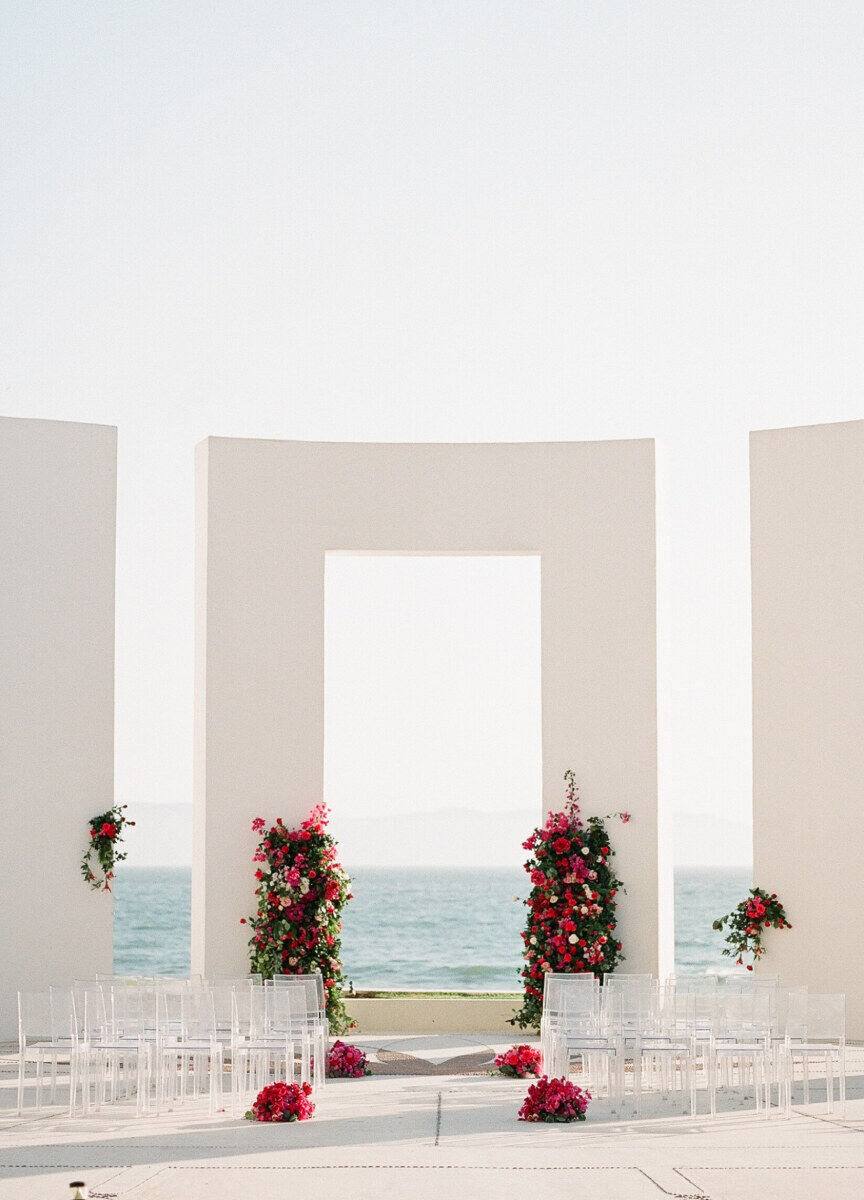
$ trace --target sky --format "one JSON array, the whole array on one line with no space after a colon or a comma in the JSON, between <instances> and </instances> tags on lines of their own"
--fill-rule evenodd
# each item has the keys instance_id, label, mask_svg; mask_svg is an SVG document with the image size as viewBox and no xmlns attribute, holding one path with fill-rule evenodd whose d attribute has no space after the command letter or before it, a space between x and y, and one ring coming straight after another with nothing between
<instances>
[{"instance_id":1,"label":"sky","mask_svg":"<svg viewBox=\"0 0 864 1200\"><path fill-rule=\"evenodd\" d=\"M9 415L101 422L119 425L116 796L132 804L192 800L193 445L207 435L347 440L492 441L656 437L658 458L660 791L664 805L695 818L750 820L748 430L862 417L864 260L864 7L857 3L615 2L243 2L6 3L0 7L0 410Z\"/></svg>"}]
</instances>

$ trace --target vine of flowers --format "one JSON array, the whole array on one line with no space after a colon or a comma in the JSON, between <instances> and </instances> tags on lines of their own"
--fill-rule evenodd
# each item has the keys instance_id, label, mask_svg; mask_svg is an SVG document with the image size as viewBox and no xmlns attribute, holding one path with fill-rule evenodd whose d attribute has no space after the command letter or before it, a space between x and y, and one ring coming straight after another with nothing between
<instances>
[{"instance_id":1,"label":"vine of flowers","mask_svg":"<svg viewBox=\"0 0 864 1200\"><path fill-rule=\"evenodd\" d=\"M83 877L93 890L111 891L115 864L127 858L127 853L118 849L125 826L134 826L135 822L125 817L124 812L126 805L116 805L109 810L89 820L89 843L81 860L81 870ZM93 863L94 857L101 872L101 879L94 869Z\"/></svg>"},{"instance_id":2,"label":"vine of flowers","mask_svg":"<svg viewBox=\"0 0 864 1200\"><path fill-rule=\"evenodd\" d=\"M525 991L523 1005L510 1022L521 1027L538 1027L542 1011L543 980L547 972L592 972L597 976L613 971L622 958L622 943L615 938L617 894L624 889L613 868L613 853L604 818L594 817L583 823L579 810L578 791L572 769L564 774L567 787L564 809L549 815L544 825L536 829L522 845L533 854L524 865L533 886L526 902L528 917L523 937L525 962L521 972ZM610 814L627 824L630 813Z\"/></svg>"},{"instance_id":3,"label":"vine of flowers","mask_svg":"<svg viewBox=\"0 0 864 1200\"><path fill-rule=\"evenodd\" d=\"M350 880L339 862L337 844L327 829L330 814L323 804L316 806L298 829L289 829L280 818L269 828L260 816L253 821L252 830L261 836L254 855L257 902L257 913L247 921L253 932L249 942L251 971L269 979L275 974L308 974L320 970L323 978L327 1016L332 1030L339 1034L351 1025L342 997L344 980L341 962L341 911L351 897Z\"/></svg>"},{"instance_id":4,"label":"vine of flowers","mask_svg":"<svg viewBox=\"0 0 864 1200\"><path fill-rule=\"evenodd\" d=\"M744 965L744 956L752 954L754 962L765 955L766 949L762 941L764 931L772 927L778 929L792 928L782 904L775 893L768 894L763 888L752 888L747 896L729 913L715 920L712 927L717 931L727 930L726 945L722 952L725 956L734 957L737 965ZM747 969L753 971L753 964L746 963Z\"/></svg>"}]
</instances>

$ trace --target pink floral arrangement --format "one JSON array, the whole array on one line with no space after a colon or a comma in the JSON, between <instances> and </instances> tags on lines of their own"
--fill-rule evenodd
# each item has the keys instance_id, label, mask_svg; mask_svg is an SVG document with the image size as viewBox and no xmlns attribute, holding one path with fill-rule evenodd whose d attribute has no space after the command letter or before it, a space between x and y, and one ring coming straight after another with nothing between
<instances>
[{"instance_id":1,"label":"pink floral arrangement","mask_svg":"<svg viewBox=\"0 0 864 1200\"><path fill-rule=\"evenodd\" d=\"M540 1026L544 981L547 972L605 974L613 971L622 959L622 943L616 938L618 893L624 888L614 869L614 853L603 817L581 818L574 772L569 770L564 774L567 787L564 809L549 814L544 825L534 830L522 846L531 853L524 865L533 888L524 902L528 910L523 939L523 965L524 996L522 1007L509 1022L522 1028ZM611 815L628 824L631 814L624 812Z\"/></svg>"},{"instance_id":2,"label":"pink floral arrangement","mask_svg":"<svg viewBox=\"0 0 864 1200\"><path fill-rule=\"evenodd\" d=\"M271 827L259 816L252 822L252 830L260 838L254 854L257 906L254 917L240 919L253 930L249 943L251 971L262 974L265 980L276 974L306 974L321 971L327 1015L332 1033L342 1033L353 1024L344 1007L341 950L342 909L351 898L350 881L338 860L338 846L328 830L329 813L324 805L317 805L298 828L290 828L279 818Z\"/></svg>"},{"instance_id":3,"label":"pink floral arrangement","mask_svg":"<svg viewBox=\"0 0 864 1200\"><path fill-rule=\"evenodd\" d=\"M503 1075L520 1078L524 1078L529 1075L539 1076L541 1061L541 1056L538 1048L523 1044L514 1046L495 1057L494 1064Z\"/></svg>"},{"instance_id":4,"label":"pink floral arrangement","mask_svg":"<svg viewBox=\"0 0 864 1200\"><path fill-rule=\"evenodd\" d=\"M316 1106L309 1099L312 1089L308 1083L299 1084L295 1083L276 1082L265 1087L260 1091L253 1104L252 1109L245 1114L246 1119L261 1122L283 1122L307 1120L313 1115Z\"/></svg>"},{"instance_id":5,"label":"pink floral arrangement","mask_svg":"<svg viewBox=\"0 0 864 1200\"><path fill-rule=\"evenodd\" d=\"M336 1040L330 1050L327 1059L327 1077L360 1078L371 1073L366 1054L356 1046L346 1044L340 1040Z\"/></svg>"},{"instance_id":6,"label":"pink floral arrangement","mask_svg":"<svg viewBox=\"0 0 864 1200\"><path fill-rule=\"evenodd\" d=\"M588 1106L591 1099L590 1094L564 1078L551 1078L543 1076L530 1086L525 1100L519 1111L518 1120L530 1122L556 1122L560 1123L585 1120Z\"/></svg>"}]
</instances>

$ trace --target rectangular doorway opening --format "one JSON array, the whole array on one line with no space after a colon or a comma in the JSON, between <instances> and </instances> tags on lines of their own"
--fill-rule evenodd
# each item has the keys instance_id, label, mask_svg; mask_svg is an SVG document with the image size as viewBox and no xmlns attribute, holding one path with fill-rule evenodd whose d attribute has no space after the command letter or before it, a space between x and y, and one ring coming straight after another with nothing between
<instances>
[{"instance_id":1,"label":"rectangular doorway opening","mask_svg":"<svg viewBox=\"0 0 864 1200\"><path fill-rule=\"evenodd\" d=\"M526 895L522 842L542 816L540 558L536 555L447 556L338 554L327 554L325 584L325 796L343 864L352 877L354 898L345 911L342 954L346 977L356 989L517 990L525 908L514 899Z\"/></svg>"}]
</instances>

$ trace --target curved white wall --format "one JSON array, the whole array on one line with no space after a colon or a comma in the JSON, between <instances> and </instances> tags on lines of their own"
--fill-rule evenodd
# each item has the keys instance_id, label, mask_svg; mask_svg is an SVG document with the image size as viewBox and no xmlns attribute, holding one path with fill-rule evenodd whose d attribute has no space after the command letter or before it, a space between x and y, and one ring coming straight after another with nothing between
<instances>
[{"instance_id":1,"label":"curved white wall","mask_svg":"<svg viewBox=\"0 0 864 1200\"><path fill-rule=\"evenodd\" d=\"M827 425L762 431L751 434L751 501L754 763L754 870L756 883L781 896L794 929L769 935L765 970L779 971L784 983L805 983L816 992L844 991L847 995L849 1036L864 1037L864 994L861 963L864 958L864 929L860 917L864 899L864 469L864 420Z\"/></svg>"},{"instance_id":2,"label":"curved white wall","mask_svg":"<svg viewBox=\"0 0 864 1200\"><path fill-rule=\"evenodd\" d=\"M560 806L563 770L572 765L580 782L585 815L628 808L635 819L615 829L618 865L628 890L621 907L621 929L631 972L672 967L658 936L658 906L663 880L658 866L654 447L651 441L512 444L352 444L210 439L198 447L196 761L193 891L193 969L211 974L245 969L247 928L238 923L253 905L251 821L255 815L299 821L322 796L324 728L324 567L326 551L450 554L524 553L541 555L544 803Z\"/></svg>"}]
</instances>

